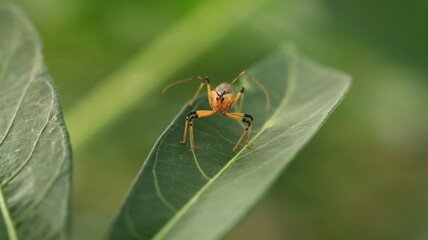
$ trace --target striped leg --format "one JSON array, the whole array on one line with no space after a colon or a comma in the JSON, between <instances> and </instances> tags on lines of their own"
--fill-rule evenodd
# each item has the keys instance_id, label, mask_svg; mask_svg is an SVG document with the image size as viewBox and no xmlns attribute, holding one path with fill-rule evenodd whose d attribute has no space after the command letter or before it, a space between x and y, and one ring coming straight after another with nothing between
<instances>
[{"instance_id":1,"label":"striped leg","mask_svg":"<svg viewBox=\"0 0 428 240\"><path fill-rule=\"evenodd\" d=\"M216 113L216 111L210 110L197 110L199 111L194 111L190 112L186 115L186 119L184 131L183 140L179 142L183 144L186 143L187 129L189 125L190 132L191 148L191 150L193 150L195 149L194 137L193 130L193 122L192 124L193 119L210 116Z\"/></svg>"},{"instance_id":2,"label":"striped leg","mask_svg":"<svg viewBox=\"0 0 428 240\"><path fill-rule=\"evenodd\" d=\"M226 116L230 118L231 118L245 122L247 125L247 126L243 133L236 144L233 149L233 151L237 151L236 150L240 144L246 133L247 135L246 145L250 145L250 138L252 127L253 118L251 115L243 113L222 113Z\"/></svg>"}]
</instances>

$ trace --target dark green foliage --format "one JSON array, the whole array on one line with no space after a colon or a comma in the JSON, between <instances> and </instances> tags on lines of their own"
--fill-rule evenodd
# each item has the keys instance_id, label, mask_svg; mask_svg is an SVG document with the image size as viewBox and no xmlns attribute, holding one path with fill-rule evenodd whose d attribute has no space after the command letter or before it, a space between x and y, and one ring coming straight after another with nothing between
<instances>
[{"instance_id":1,"label":"dark green foliage","mask_svg":"<svg viewBox=\"0 0 428 240\"><path fill-rule=\"evenodd\" d=\"M68 235L70 214L71 164L71 152L68 134L64 124L57 92L55 87L42 61L41 45L37 35L32 27L20 11L8 5L0 5L0 27L1 31L0 44L0 204L1 211L0 224L0 239L66 239Z\"/></svg>"}]
</instances>

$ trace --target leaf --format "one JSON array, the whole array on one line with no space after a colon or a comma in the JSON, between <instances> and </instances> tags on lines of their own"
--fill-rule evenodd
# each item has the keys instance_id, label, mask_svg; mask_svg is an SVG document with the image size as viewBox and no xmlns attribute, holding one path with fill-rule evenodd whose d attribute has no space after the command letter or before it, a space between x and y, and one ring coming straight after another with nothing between
<instances>
[{"instance_id":1,"label":"leaf","mask_svg":"<svg viewBox=\"0 0 428 240\"><path fill-rule=\"evenodd\" d=\"M156 143L137 178L116 219L109 234L109 239L219 239L233 228L262 196L284 168L302 147L315 133L341 99L350 85L350 81L347 75L319 66L298 56L291 51L283 50L263 61L248 71L266 87L271 97L271 110L266 112L263 92L251 81L245 81L246 93L244 107L244 112L254 116L253 139L253 147L242 147L236 154L231 151L244 128L240 122L226 118L220 114L194 121L196 150L189 153L189 145L179 145L183 132L185 113L195 109L209 109L206 98L200 98L194 107L184 107Z\"/></svg>"},{"instance_id":2,"label":"leaf","mask_svg":"<svg viewBox=\"0 0 428 240\"><path fill-rule=\"evenodd\" d=\"M1 210L0 223L0 239L66 239L68 234L70 213L71 166L71 151L68 134L63 121L57 90L42 61L41 44L35 31L23 14L17 8L3 3L0 7L0 27L1 31L0 40L0 206Z\"/></svg>"}]
</instances>

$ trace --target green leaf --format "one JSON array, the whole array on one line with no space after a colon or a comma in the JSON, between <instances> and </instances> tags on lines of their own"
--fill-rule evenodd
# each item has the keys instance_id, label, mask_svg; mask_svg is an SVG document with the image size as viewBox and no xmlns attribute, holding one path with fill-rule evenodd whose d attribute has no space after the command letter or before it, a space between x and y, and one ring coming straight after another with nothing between
<instances>
[{"instance_id":1,"label":"green leaf","mask_svg":"<svg viewBox=\"0 0 428 240\"><path fill-rule=\"evenodd\" d=\"M109 235L109 239L205 239L219 239L233 228L262 196L284 168L321 125L339 102L350 85L350 80L347 75L319 66L298 56L291 51L283 50L247 70L267 88L271 98L271 109L266 111L263 92L252 82L248 80L242 83L246 88L244 112L254 116L252 147L243 146L236 154L231 150L244 129L242 123L225 117L220 114L194 121L196 150L193 152L189 151L189 144L183 145L179 144L183 133L185 114L195 109L210 109L206 98L200 98L193 107L184 107L156 143L136 180L113 225Z\"/></svg>"},{"instance_id":2,"label":"green leaf","mask_svg":"<svg viewBox=\"0 0 428 240\"><path fill-rule=\"evenodd\" d=\"M68 235L70 212L71 167L71 151L68 134L63 121L57 90L42 61L41 44L35 31L23 14L17 9L11 5L1 4L0 9L0 158L0 239L66 239Z\"/></svg>"}]
</instances>

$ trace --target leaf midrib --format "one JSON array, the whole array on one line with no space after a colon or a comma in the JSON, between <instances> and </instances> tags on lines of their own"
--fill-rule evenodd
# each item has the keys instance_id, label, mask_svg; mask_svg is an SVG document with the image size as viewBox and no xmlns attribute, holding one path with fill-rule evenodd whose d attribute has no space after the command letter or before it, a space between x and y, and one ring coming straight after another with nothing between
<instances>
[{"instance_id":1,"label":"leaf midrib","mask_svg":"<svg viewBox=\"0 0 428 240\"><path fill-rule=\"evenodd\" d=\"M0 206L3 218L4 218L6 227L10 240L18 240L16 229L12 219L10 215L10 213L4 194L2 186L0 184Z\"/></svg>"},{"instance_id":2,"label":"leaf midrib","mask_svg":"<svg viewBox=\"0 0 428 240\"><path fill-rule=\"evenodd\" d=\"M187 212L191 207L197 203L204 192L233 164L236 160L241 159L240 155L246 150L248 146L246 144L231 160L198 191L190 200L190 201L181 208L165 225L153 238L155 240L160 240L164 238L174 226ZM269 119L264 124L262 128L253 138L251 142L255 141L265 130L271 127L271 123L275 120L277 116L280 112L288 103L294 91L294 85L296 81L296 66L294 65L295 60L293 55L291 62L294 64L289 64L290 68L287 84L287 88L283 99L275 111Z\"/></svg>"}]
</instances>

